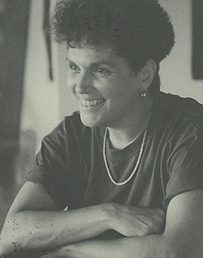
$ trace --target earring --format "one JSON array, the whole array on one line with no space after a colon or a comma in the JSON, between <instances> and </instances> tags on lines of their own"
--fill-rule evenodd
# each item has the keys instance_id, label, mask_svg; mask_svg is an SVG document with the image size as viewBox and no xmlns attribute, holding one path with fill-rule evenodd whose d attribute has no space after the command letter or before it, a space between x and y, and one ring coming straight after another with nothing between
<instances>
[{"instance_id":1,"label":"earring","mask_svg":"<svg viewBox=\"0 0 203 258\"><path fill-rule=\"evenodd\" d=\"M146 91L142 91L141 93L141 97L144 98L148 95L147 94Z\"/></svg>"}]
</instances>

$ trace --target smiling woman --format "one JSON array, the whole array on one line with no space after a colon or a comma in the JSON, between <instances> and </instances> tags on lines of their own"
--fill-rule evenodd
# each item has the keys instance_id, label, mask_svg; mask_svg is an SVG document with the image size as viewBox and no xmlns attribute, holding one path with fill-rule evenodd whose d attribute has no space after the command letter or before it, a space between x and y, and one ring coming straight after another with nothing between
<instances>
[{"instance_id":1,"label":"smiling woman","mask_svg":"<svg viewBox=\"0 0 203 258\"><path fill-rule=\"evenodd\" d=\"M67 59L69 63L68 80L68 85L74 89L76 97L79 102L81 121L87 126L107 126L116 129L120 129L130 122L132 124L140 124L142 119L142 123L146 123L143 119L143 115L150 107L150 102L143 107L143 101L140 101L140 93L147 90L153 80L156 70L156 64L152 61L150 62L136 74L132 73L131 69L124 58L115 55L112 49L108 48L98 48L86 45L85 47L68 48ZM137 110L136 117L133 110Z\"/></svg>"},{"instance_id":2,"label":"smiling woman","mask_svg":"<svg viewBox=\"0 0 203 258\"><path fill-rule=\"evenodd\" d=\"M193 100L160 92L159 64L169 53L174 43L173 29L167 14L156 0L63 0L57 4L54 16L54 29L57 40L66 42L66 55L68 64L67 77L67 86L72 88L79 104L79 111L65 118L51 133L44 137L35 165L27 175L27 181L21 189L10 209L2 231L2 254L6 257L44 257L99 258L107 257L118 258L145 258L170 258L174 257L199 258L203 253L202 237L203 233L203 172L203 106Z\"/></svg>"}]
</instances>

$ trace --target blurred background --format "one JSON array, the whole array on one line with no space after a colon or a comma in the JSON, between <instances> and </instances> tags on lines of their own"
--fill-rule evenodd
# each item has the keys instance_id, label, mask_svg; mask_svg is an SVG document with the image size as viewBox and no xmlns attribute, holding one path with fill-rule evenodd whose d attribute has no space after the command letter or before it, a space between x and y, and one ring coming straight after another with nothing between
<instances>
[{"instance_id":1,"label":"blurred background","mask_svg":"<svg viewBox=\"0 0 203 258\"><path fill-rule=\"evenodd\" d=\"M13 199L24 182L25 175L34 162L36 153L39 149L42 138L48 133L66 116L77 110L77 103L66 83L66 76L65 49L63 45L58 45L52 41L49 32L49 20L57 0L0 0L0 229ZM180 95L184 97L191 97L203 104L203 0L158 0L168 13L174 26L176 38L176 43L170 55L161 64L160 74L162 91Z\"/></svg>"}]
</instances>

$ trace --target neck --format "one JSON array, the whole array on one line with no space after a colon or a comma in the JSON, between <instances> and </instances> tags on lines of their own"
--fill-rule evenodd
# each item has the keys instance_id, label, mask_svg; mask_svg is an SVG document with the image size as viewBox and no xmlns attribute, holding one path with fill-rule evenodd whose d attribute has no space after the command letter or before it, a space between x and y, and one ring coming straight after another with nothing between
<instances>
[{"instance_id":1,"label":"neck","mask_svg":"<svg viewBox=\"0 0 203 258\"><path fill-rule=\"evenodd\" d=\"M123 123L123 126L118 128L113 128L109 127L108 130L110 143L112 148L117 149L123 149L134 141L147 129L147 125L149 121L151 114L151 110L153 101L152 100L144 102L145 102L140 112L135 111L135 113L132 117L132 118L129 122Z\"/></svg>"}]
</instances>

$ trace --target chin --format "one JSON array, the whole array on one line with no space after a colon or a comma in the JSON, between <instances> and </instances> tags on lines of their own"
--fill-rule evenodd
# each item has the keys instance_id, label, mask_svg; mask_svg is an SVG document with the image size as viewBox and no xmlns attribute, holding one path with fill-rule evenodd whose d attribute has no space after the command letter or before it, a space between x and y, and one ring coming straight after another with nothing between
<instances>
[{"instance_id":1,"label":"chin","mask_svg":"<svg viewBox=\"0 0 203 258\"><path fill-rule=\"evenodd\" d=\"M84 125L88 127L98 127L102 126L100 121L99 121L96 119L84 118L86 117L81 116L81 120Z\"/></svg>"},{"instance_id":2,"label":"chin","mask_svg":"<svg viewBox=\"0 0 203 258\"><path fill-rule=\"evenodd\" d=\"M87 127L97 127L100 125L96 125L98 124L92 121L88 121L81 119L82 123Z\"/></svg>"}]
</instances>

